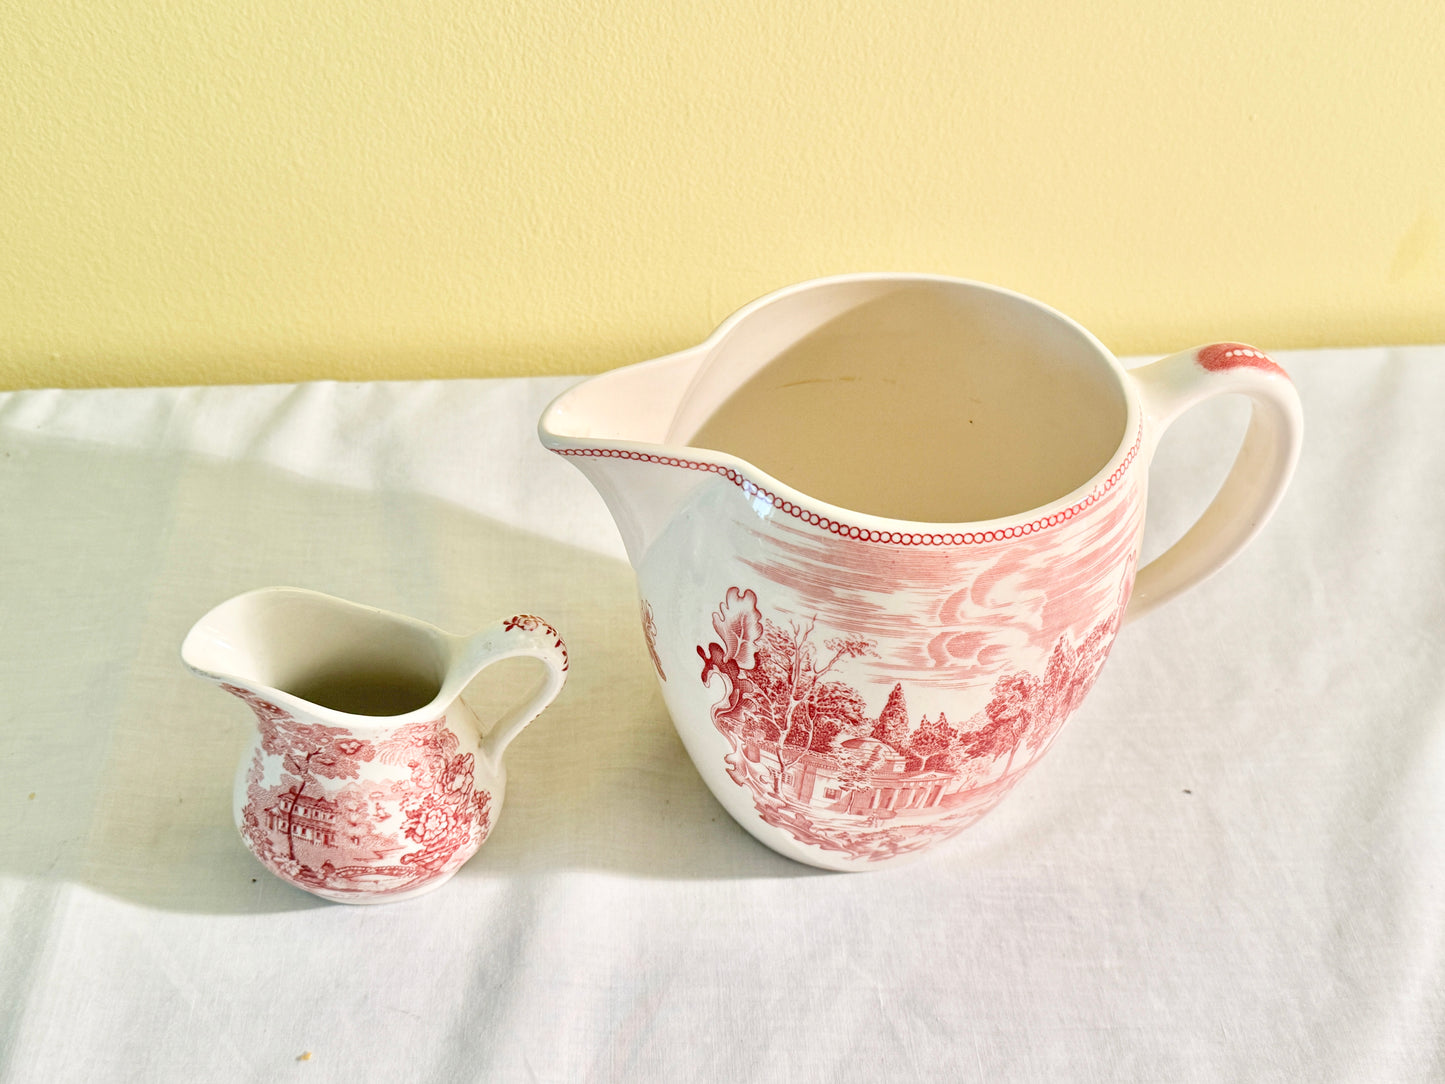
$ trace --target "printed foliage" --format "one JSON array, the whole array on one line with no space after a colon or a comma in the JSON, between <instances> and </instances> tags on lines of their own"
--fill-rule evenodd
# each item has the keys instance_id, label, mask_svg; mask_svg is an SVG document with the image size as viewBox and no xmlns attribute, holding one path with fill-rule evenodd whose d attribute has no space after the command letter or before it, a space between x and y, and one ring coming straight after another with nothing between
<instances>
[{"instance_id":1,"label":"printed foliage","mask_svg":"<svg viewBox=\"0 0 1445 1084\"><path fill-rule=\"evenodd\" d=\"M370 894L409 891L457 868L489 832L490 794L475 789L473 755L460 753L458 739L442 719L403 726L381 741L360 740L343 728L301 722L287 712L242 688L226 686L253 708L261 737L247 774L247 799L242 812L241 834L257 857L281 877L303 887L334 895L365 891Z\"/></svg>"},{"instance_id":2,"label":"printed foliage","mask_svg":"<svg viewBox=\"0 0 1445 1084\"><path fill-rule=\"evenodd\" d=\"M718 687L712 722L733 747L726 761L733 781L750 789L760 816L803 842L871 861L918 848L940 835L954 834L992 807L1048 744L1095 680L1117 628L1117 615L1097 625L1079 646L1062 637L1056 642L1043 675L1015 672L998 678L986 707L961 727L950 723L945 713L913 722L902 683L893 684L875 715L869 713L867 698L838 672L849 660L876 655L876 643L857 637L834 637L815 643L815 621L780 623L763 616L754 590L732 587L711 619L717 640L697 647L703 684Z\"/></svg>"}]
</instances>

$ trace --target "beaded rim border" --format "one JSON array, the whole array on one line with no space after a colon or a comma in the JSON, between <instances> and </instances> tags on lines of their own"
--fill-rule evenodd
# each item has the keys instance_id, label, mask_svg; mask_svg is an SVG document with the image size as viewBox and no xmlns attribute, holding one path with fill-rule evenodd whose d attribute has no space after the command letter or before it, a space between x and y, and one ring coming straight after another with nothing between
<instances>
[{"instance_id":1,"label":"beaded rim border","mask_svg":"<svg viewBox=\"0 0 1445 1084\"><path fill-rule=\"evenodd\" d=\"M840 537L869 542L900 545L939 546L976 545L1023 537L1067 522L1094 505L1118 484L1134 461L1142 444L1142 424L1131 448L1109 477L1087 496L1066 509L1024 524L979 531L936 533L912 533L871 529L845 524L807 509L790 500L780 498L731 467L676 457L622 449L594 448L552 448L557 455L622 459L716 474L740 488L748 497L761 497L774 507L801 521L828 531Z\"/></svg>"}]
</instances>

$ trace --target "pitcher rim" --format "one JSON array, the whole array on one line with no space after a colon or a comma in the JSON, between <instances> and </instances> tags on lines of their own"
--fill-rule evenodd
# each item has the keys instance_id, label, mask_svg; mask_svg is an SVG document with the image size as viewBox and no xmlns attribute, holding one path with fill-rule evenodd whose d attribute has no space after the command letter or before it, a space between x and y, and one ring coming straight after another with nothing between
<instances>
[{"instance_id":1,"label":"pitcher rim","mask_svg":"<svg viewBox=\"0 0 1445 1084\"><path fill-rule=\"evenodd\" d=\"M788 296L819 287L857 282L931 282L976 289L1022 302L1077 331L1113 376L1125 403L1125 416L1119 441L1110 457L1084 482L1050 502L1004 516L978 520L942 521L906 520L849 509L806 494L747 461L730 453L682 445L609 439L579 439L558 432L550 423L562 401L579 387L618 369L588 376L552 399L537 422L539 438L549 450L560 456L630 460L717 474L739 487L747 495L800 520L844 538L901 545L975 545L1020 538L1064 524L1094 506L1121 483L1144 447L1145 427L1140 403L1122 363L1096 336L1076 320L1044 302L1018 291L975 280L938 274L899 272L858 272L811 279L786 286L755 299L725 318L707 338L690 348L632 364L642 366L674 360L687 353L704 358L737 325L763 307Z\"/></svg>"},{"instance_id":2,"label":"pitcher rim","mask_svg":"<svg viewBox=\"0 0 1445 1084\"><path fill-rule=\"evenodd\" d=\"M266 697L280 707L322 719L344 720L348 727L369 725L379 730L390 729L416 722L431 721L447 712L459 692L452 673L454 635L418 618L336 596L310 588L287 585L268 585L241 592L216 604L195 622L182 640L180 651L181 661L192 673L221 684L233 684ZM407 712L381 716L354 713L316 703L280 688L243 675L200 667L187 657L192 638L221 610L247 599L270 595L308 596L354 612L359 611L393 620L429 634L440 646L445 669L437 691L427 703Z\"/></svg>"}]
</instances>

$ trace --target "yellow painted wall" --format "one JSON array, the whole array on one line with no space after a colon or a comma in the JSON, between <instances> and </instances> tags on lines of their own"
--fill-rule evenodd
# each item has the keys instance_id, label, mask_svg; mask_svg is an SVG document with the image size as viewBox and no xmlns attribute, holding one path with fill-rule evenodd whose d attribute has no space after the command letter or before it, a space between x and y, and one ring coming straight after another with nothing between
<instances>
[{"instance_id":1,"label":"yellow painted wall","mask_svg":"<svg viewBox=\"0 0 1445 1084\"><path fill-rule=\"evenodd\" d=\"M1217 337L1276 347L1445 340L1445 9L1439 0L1232 3L777 0L559 2L311 0L0 0L0 386L196 383L518 374L602 369L694 343L737 305L789 281L846 270L923 270L987 279L1036 295L1081 319L1120 353L1162 351Z\"/></svg>"}]
</instances>

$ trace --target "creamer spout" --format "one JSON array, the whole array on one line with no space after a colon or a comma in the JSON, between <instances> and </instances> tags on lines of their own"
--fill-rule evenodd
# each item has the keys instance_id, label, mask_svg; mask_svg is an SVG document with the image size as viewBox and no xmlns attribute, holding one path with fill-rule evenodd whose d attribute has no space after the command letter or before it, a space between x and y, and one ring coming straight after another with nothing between
<instances>
[{"instance_id":1,"label":"creamer spout","mask_svg":"<svg viewBox=\"0 0 1445 1084\"><path fill-rule=\"evenodd\" d=\"M447 681L448 654L444 634L423 622L300 588L268 587L244 593L219 604L195 623L181 646L182 661L193 672L247 701L256 710L260 704L314 721L336 722L337 715L357 715L378 719L402 716L437 702Z\"/></svg>"}]
</instances>

